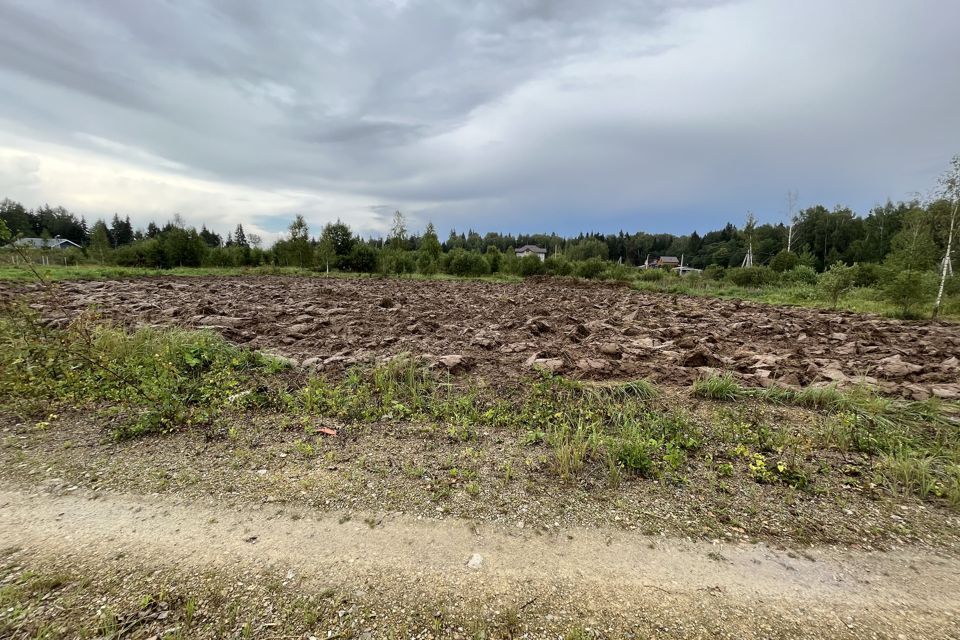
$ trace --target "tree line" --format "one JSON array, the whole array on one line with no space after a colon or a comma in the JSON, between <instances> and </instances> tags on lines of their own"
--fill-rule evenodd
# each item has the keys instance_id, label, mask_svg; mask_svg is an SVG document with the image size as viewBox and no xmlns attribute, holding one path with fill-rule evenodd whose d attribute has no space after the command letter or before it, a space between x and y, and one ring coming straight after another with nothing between
<instances>
[{"instance_id":1,"label":"tree line","mask_svg":"<svg viewBox=\"0 0 960 640\"><path fill-rule=\"evenodd\" d=\"M945 196L924 204L919 201L887 202L860 216L848 207L812 206L797 212L788 222L757 224L751 215L740 227L732 223L700 235L696 230L687 235L620 232L616 234L591 233L568 237L552 234L512 234L451 231L442 241L431 223L421 234L408 231L406 218L398 211L387 239L360 238L341 220L326 225L313 237L303 216L296 216L285 237L266 249L258 236L245 234L241 224L225 238L203 226L198 230L185 224L179 216L161 226L151 221L145 229L134 229L129 219L115 214L109 224L100 219L89 229L85 220L62 207L41 206L31 211L9 199L0 202L0 217L14 236L64 237L80 245L87 257L102 263L160 268L183 266L255 266L264 264L368 272L379 271L396 273L444 271L464 275L481 275L505 270L566 271L562 264L572 264L571 271L597 271L596 261L635 267L661 255L682 257L687 266L703 269L709 267L739 267L749 251L755 265L765 265L782 273L802 263L821 273L834 263L883 264L906 245L910 246L910 269L921 271L936 269L950 240L951 216L955 216L955 200ZM547 249L548 263L523 267L515 265L514 248L529 244Z\"/></svg>"}]
</instances>

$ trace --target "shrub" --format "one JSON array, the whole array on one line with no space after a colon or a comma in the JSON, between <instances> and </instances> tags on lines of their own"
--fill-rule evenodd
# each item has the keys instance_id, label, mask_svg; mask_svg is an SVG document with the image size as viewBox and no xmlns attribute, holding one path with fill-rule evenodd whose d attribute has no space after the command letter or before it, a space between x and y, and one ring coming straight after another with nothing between
<instances>
[{"instance_id":1,"label":"shrub","mask_svg":"<svg viewBox=\"0 0 960 640\"><path fill-rule=\"evenodd\" d=\"M625 281L630 280L633 273L633 269L623 264L614 263L608 265L606 269L602 274L601 277L608 280Z\"/></svg>"},{"instance_id":2,"label":"shrub","mask_svg":"<svg viewBox=\"0 0 960 640\"><path fill-rule=\"evenodd\" d=\"M539 256L531 255L527 255L517 261L516 269L519 276L526 277L543 274L545 271L544 261L540 260Z\"/></svg>"},{"instance_id":3,"label":"shrub","mask_svg":"<svg viewBox=\"0 0 960 640\"><path fill-rule=\"evenodd\" d=\"M437 263L429 253L421 251L417 261L417 271L422 274L427 275L432 275L436 273L437 269Z\"/></svg>"},{"instance_id":4,"label":"shrub","mask_svg":"<svg viewBox=\"0 0 960 640\"><path fill-rule=\"evenodd\" d=\"M840 297L854 287L854 268L837 261L826 271L818 277L818 286L827 294L831 301L833 307L837 307Z\"/></svg>"},{"instance_id":5,"label":"shrub","mask_svg":"<svg viewBox=\"0 0 960 640\"><path fill-rule=\"evenodd\" d=\"M786 284L792 284L815 285L817 282L817 273L812 267L800 264L789 271L785 272L781 275L781 280Z\"/></svg>"},{"instance_id":6,"label":"shrub","mask_svg":"<svg viewBox=\"0 0 960 640\"><path fill-rule=\"evenodd\" d=\"M376 270L377 260L377 250L365 243L361 242L357 242L353 246L348 254L341 260L341 267L348 271L369 273Z\"/></svg>"},{"instance_id":7,"label":"shrub","mask_svg":"<svg viewBox=\"0 0 960 640\"><path fill-rule=\"evenodd\" d=\"M642 281L661 281L668 275L664 270L655 268L640 269L638 272L637 278Z\"/></svg>"},{"instance_id":8,"label":"shrub","mask_svg":"<svg viewBox=\"0 0 960 640\"><path fill-rule=\"evenodd\" d=\"M579 277L591 279L596 279L600 277L606 266L603 260L599 258L590 258L590 259L576 263L574 269L574 273Z\"/></svg>"},{"instance_id":9,"label":"shrub","mask_svg":"<svg viewBox=\"0 0 960 640\"><path fill-rule=\"evenodd\" d=\"M400 275L407 273L414 273L416 266L413 253L401 250L392 249L382 252L381 267L385 273Z\"/></svg>"},{"instance_id":10,"label":"shrub","mask_svg":"<svg viewBox=\"0 0 960 640\"><path fill-rule=\"evenodd\" d=\"M853 266L853 272L854 286L859 287L871 287L875 285L885 278L886 270L882 265L874 263L855 263Z\"/></svg>"},{"instance_id":11,"label":"shrub","mask_svg":"<svg viewBox=\"0 0 960 640\"><path fill-rule=\"evenodd\" d=\"M936 285L935 274L915 271L898 271L888 280L883 288L883 296L897 307L899 314L904 317L913 317L917 306L928 303L933 299Z\"/></svg>"},{"instance_id":12,"label":"shrub","mask_svg":"<svg viewBox=\"0 0 960 640\"><path fill-rule=\"evenodd\" d=\"M486 248L485 257L489 265L490 271L492 273L496 273L502 271L503 255L496 246L491 245Z\"/></svg>"},{"instance_id":13,"label":"shrub","mask_svg":"<svg viewBox=\"0 0 960 640\"><path fill-rule=\"evenodd\" d=\"M781 273L790 271L800 265L800 258L794 253L785 249L774 256L770 263L770 268L777 273Z\"/></svg>"},{"instance_id":14,"label":"shrub","mask_svg":"<svg viewBox=\"0 0 960 640\"><path fill-rule=\"evenodd\" d=\"M571 262L563 256L555 254L545 259L543 265L545 273L557 276L570 276L573 270L573 266Z\"/></svg>"},{"instance_id":15,"label":"shrub","mask_svg":"<svg viewBox=\"0 0 960 640\"><path fill-rule=\"evenodd\" d=\"M761 287L765 285L775 283L777 278L775 273L769 268L764 266L753 266L755 267L737 268L732 268L726 271L726 276L729 281L738 286L747 287Z\"/></svg>"},{"instance_id":16,"label":"shrub","mask_svg":"<svg viewBox=\"0 0 960 640\"><path fill-rule=\"evenodd\" d=\"M468 251L461 249L455 249L449 253L449 259L447 270L449 274L464 277L478 277L490 274L490 266L486 259L478 253Z\"/></svg>"},{"instance_id":17,"label":"shrub","mask_svg":"<svg viewBox=\"0 0 960 640\"><path fill-rule=\"evenodd\" d=\"M702 275L706 279L718 281L724 279L726 272L726 268L720 265L712 264L705 268Z\"/></svg>"}]
</instances>

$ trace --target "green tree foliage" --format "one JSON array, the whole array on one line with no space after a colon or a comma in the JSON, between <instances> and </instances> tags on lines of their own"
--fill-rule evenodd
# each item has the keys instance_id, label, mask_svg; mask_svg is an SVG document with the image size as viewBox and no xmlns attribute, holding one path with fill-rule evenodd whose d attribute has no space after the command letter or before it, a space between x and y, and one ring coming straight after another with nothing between
<instances>
[{"instance_id":1,"label":"green tree foliage","mask_svg":"<svg viewBox=\"0 0 960 640\"><path fill-rule=\"evenodd\" d=\"M394 250L401 251L406 249L407 235L407 226L405 217L398 209L394 215L391 227L391 231L388 239L390 245Z\"/></svg>"},{"instance_id":2,"label":"green tree foliage","mask_svg":"<svg viewBox=\"0 0 960 640\"><path fill-rule=\"evenodd\" d=\"M352 235L351 228L339 219L334 223L329 223L325 225L321 233L320 242L328 242L333 248L335 259L331 261L331 266L344 266L356 242Z\"/></svg>"},{"instance_id":3,"label":"green tree foliage","mask_svg":"<svg viewBox=\"0 0 960 640\"><path fill-rule=\"evenodd\" d=\"M609 259L609 248L607 244L598 238L588 238L574 244L563 253L571 260L578 261L587 260L591 258L597 258L603 260Z\"/></svg>"},{"instance_id":4,"label":"green tree foliage","mask_svg":"<svg viewBox=\"0 0 960 640\"><path fill-rule=\"evenodd\" d=\"M777 253L771 261L769 266L774 271L780 273L792 270L800 264L800 257L791 251L784 249Z\"/></svg>"},{"instance_id":5,"label":"green tree foliage","mask_svg":"<svg viewBox=\"0 0 960 640\"><path fill-rule=\"evenodd\" d=\"M242 226L242 224L238 224L233 236L233 243L240 247L249 247L246 235ZM306 224L303 220L302 216L297 216L298 221L303 222L304 228L306 230Z\"/></svg>"},{"instance_id":6,"label":"green tree foliage","mask_svg":"<svg viewBox=\"0 0 960 640\"><path fill-rule=\"evenodd\" d=\"M212 248L220 247L222 243L221 237L217 234L208 230L204 224L200 230L200 235L207 247Z\"/></svg>"},{"instance_id":7,"label":"green tree foliage","mask_svg":"<svg viewBox=\"0 0 960 640\"><path fill-rule=\"evenodd\" d=\"M312 268L314 261L314 252L309 239L309 228L303 216L298 214L289 227L289 239L278 241L274 247L274 251L278 264L285 266L291 266L303 268Z\"/></svg>"},{"instance_id":8,"label":"green tree foliage","mask_svg":"<svg viewBox=\"0 0 960 640\"><path fill-rule=\"evenodd\" d=\"M754 266L745 268L738 267L732 268L726 270L726 278L735 285L745 287L761 287L775 282L777 278L775 273L769 268L764 266Z\"/></svg>"},{"instance_id":9,"label":"green tree foliage","mask_svg":"<svg viewBox=\"0 0 960 640\"><path fill-rule=\"evenodd\" d=\"M98 220L94 225L91 234L90 252L101 265L106 262L109 251L111 247L111 242L106 225L102 220Z\"/></svg>"},{"instance_id":10,"label":"green tree foliage","mask_svg":"<svg viewBox=\"0 0 960 640\"><path fill-rule=\"evenodd\" d=\"M117 214L114 214L110 229L109 235L114 247L117 247L131 244L134 240L134 231L128 215L125 219L121 219Z\"/></svg>"},{"instance_id":11,"label":"green tree foliage","mask_svg":"<svg viewBox=\"0 0 960 640\"><path fill-rule=\"evenodd\" d=\"M901 229L891 241L891 252L887 257L886 263L893 268L903 271L926 270L934 268L938 263L938 249L934 237L932 217L926 209L914 208L905 215Z\"/></svg>"},{"instance_id":12,"label":"green tree foliage","mask_svg":"<svg viewBox=\"0 0 960 640\"><path fill-rule=\"evenodd\" d=\"M545 267L544 262L538 256L532 255L526 255L519 259L516 264L516 273L523 277L538 275L545 273Z\"/></svg>"},{"instance_id":13,"label":"green tree foliage","mask_svg":"<svg viewBox=\"0 0 960 640\"><path fill-rule=\"evenodd\" d=\"M45 231L49 237L61 237L72 241L82 246L88 244L88 232L85 221L71 213L62 207L53 208L46 204L33 211L28 210L20 203L5 198L0 204L0 218L6 225L10 232L12 237L42 237Z\"/></svg>"},{"instance_id":14,"label":"green tree foliage","mask_svg":"<svg viewBox=\"0 0 960 640\"><path fill-rule=\"evenodd\" d=\"M349 271L361 273L371 273L377 270L378 253L375 248L363 242L356 242L351 248L349 253L341 262L341 267Z\"/></svg>"},{"instance_id":15,"label":"green tree foliage","mask_svg":"<svg viewBox=\"0 0 960 640\"><path fill-rule=\"evenodd\" d=\"M430 221L428 224L420 242L420 251L434 261L438 260L442 252L442 247L439 241L434 225Z\"/></svg>"},{"instance_id":16,"label":"green tree foliage","mask_svg":"<svg viewBox=\"0 0 960 640\"><path fill-rule=\"evenodd\" d=\"M449 274L458 276L469 277L474 277L488 275L490 272L490 266L486 259L480 254L462 249L455 249L448 254L449 259L446 270Z\"/></svg>"},{"instance_id":17,"label":"green tree foliage","mask_svg":"<svg viewBox=\"0 0 960 640\"><path fill-rule=\"evenodd\" d=\"M925 305L932 301L935 294L936 279L934 274L912 270L898 270L894 269L891 274L885 281L882 289L884 298L896 306L900 315L905 318L916 317L918 307Z\"/></svg>"},{"instance_id":18,"label":"green tree foliage","mask_svg":"<svg viewBox=\"0 0 960 640\"><path fill-rule=\"evenodd\" d=\"M332 266L336 267L337 261L337 256L335 247L332 238L326 234L322 234L320 239L316 247L316 264L323 269L329 274Z\"/></svg>"},{"instance_id":19,"label":"green tree foliage","mask_svg":"<svg viewBox=\"0 0 960 640\"><path fill-rule=\"evenodd\" d=\"M830 268L818 277L818 285L829 297L834 308L836 308L842 295L853 288L854 284L854 277L855 273L853 268L840 262L836 262Z\"/></svg>"},{"instance_id":20,"label":"green tree foliage","mask_svg":"<svg viewBox=\"0 0 960 640\"><path fill-rule=\"evenodd\" d=\"M11 236L26 235L32 235L34 231L28 211L22 204L5 198L0 204L0 221L4 222Z\"/></svg>"}]
</instances>

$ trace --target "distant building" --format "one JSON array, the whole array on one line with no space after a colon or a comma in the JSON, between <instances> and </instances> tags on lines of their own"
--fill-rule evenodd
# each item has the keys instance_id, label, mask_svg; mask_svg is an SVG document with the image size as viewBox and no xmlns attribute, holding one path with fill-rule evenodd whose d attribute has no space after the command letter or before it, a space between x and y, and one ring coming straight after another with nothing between
<instances>
[{"instance_id":1,"label":"distant building","mask_svg":"<svg viewBox=\"0 0 960 640\"><path fill-rule=\"evenodd\" d=\"M534 245L525 245L515 250L516 255L519 259L531 255L535 255L542 261L544 261L546 256L547 250Z\"/></svg>"},{"instance_id":2,"label":"distant building","mask_svg":"<svg viewBox=\"0 0 960 640\"><path fill-rule=\"evenodd\" d=\"M681 266L681 261L677 257L673 256L660 256L655 263L658 268L672 269Z\"/></svg>"},{"instance_id":3,"label":"distant building","mask_svg":"<svg viewBox=\"0 0 960 640\"><path fill-rule=\"evenodd\" d=\"M41 238L28 237L17 240L14 244L21 247L28 248L36 248L41 249L45 248L52 249L58 249L81 248L80 246L68 239L60 238L59 236L48 240Z\"/></svg>"}]
</instances>

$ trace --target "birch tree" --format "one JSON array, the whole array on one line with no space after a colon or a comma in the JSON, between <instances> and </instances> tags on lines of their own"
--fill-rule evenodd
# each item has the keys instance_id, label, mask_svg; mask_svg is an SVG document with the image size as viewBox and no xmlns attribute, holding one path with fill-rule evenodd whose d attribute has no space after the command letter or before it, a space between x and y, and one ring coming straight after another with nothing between
<instances>
[{"instance_id":1,"label":"birch tree","mask_svg":"<svg viewBox=\"0 0 960 640\"><path fill-rule=\"evenodd\" d=\"M955 230L958 210L960 206L960 154L953 156L950 167L940 179L939 184L939 195L950 203L950 219L946 249L940 268L940 279L933 314L935 318L939 315L947 276L951 269L951 255L953 238Z\"/></svg>"}]
</instances>

